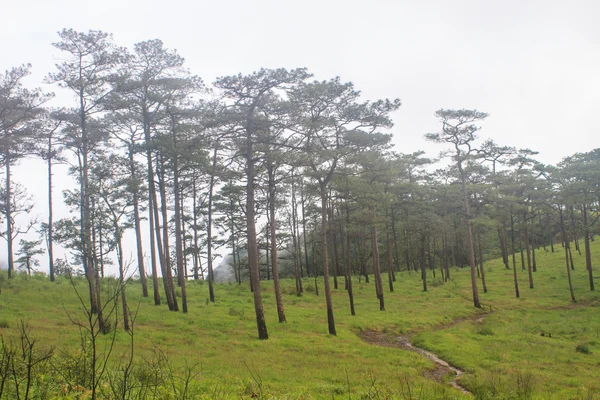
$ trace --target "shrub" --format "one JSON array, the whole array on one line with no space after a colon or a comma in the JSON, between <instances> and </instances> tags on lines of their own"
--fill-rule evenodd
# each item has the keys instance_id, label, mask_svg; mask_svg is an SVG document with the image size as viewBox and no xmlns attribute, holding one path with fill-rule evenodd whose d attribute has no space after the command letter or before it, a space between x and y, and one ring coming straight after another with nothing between
<instances>
[{"instance_id":1,"label":"shrub","mask_svg":"<svg viewBox=\"0 0 600 400\"><path fill-rule=\"evenodd\" d=\"M481 326L477 332L479 335L490 336L494 334L492 330L488 327L483 326L482 328Z\"/></svg>"},{"instance_id":2,"label":"shrub","mask_svg":"<svg viewBox=\"0 0 600 400\"><path fill-rule=\"evenodd\" d=\"M9 328L9 324L8 321L3 319L4 320L0 320L0 328Z\"/></svg>"},{"instance_id":3,"label":"shrub","mask_svg":"<svg viewBox=\"0 0 600 400\"><path fill-rule=\"evenodd\" d=\"M590 354L591 352L587 343L582 343L578 345L577 345L575 350L580 353L585 354Z\"/></svg>"},{"instance_id":4,"label":"shrub","mask_svg":"<svg viewBox=\"0 0 600 400\"><path fill-rule=\"evenodd\" d=\"M430 284L430 286L435 287L443 286L444 284L444 282L440 279L434 279Z\"/></svg>"},{"instance_id":5,"label":"shrub","mask_svg":"<svg viewBox=\"0 0 600 400\"><path fill-rule=\"evenodd\" d=\"M228 313L231 316L236 316L243 317L244 315L244 310L239 308L234 307L230 307Z\"/></svg>"}]
</instances>

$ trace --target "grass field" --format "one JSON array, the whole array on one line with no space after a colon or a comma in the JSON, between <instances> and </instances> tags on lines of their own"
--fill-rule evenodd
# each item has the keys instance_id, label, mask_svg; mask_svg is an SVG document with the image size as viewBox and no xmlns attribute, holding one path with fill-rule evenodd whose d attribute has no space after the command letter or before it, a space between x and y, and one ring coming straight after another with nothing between
<instances>
[{"instance_id":1,"label":"grass field","mask_svg":"<svg viewBox=\"0 0 600 400\"><path fill-rule=\"evenodd\" d=\"M155 307L150 298L140 298L141 288L135 281L127 285L130 307L135 311L134 338L136 359L148 363L155 349L160 349L175 367L197 364L198 375L194 380L195 397L200 398L347 399L418 399L485 398L494 399L600 399L600 295L589 290L583 257L574 252L576 270L573 275L577 303L570 303L563 254L558 248L555 254L538 251L538 271L534 274L535 288L529 289L526 271L519 270L521 298L515 299L511 271L507 271L498 259L485 264L489 292L481 295L483 311L472 307L468 269L452 269L452 280L444 284L429 274L429 291L423 293L418 273L399 273L393 294L388 292L384 277L386 311L380 311L373 284L354 282L357 316L350 316L346 291L341 288L333 293L334 307L338 336L328 336L322 278L319 297L314 292L314 279L305 279L303 296L297 298L293 281L283 279L287 323L278 324L272 282L263 282L263 296L270 339L258 341L251 293L247 285L216 284L216 303L208 303L208 287L202 282L188 282L188 314L169 312L166 306ZM80 344L80 332L72 320L85 321L84 314L71 283L64 278L52 283L43 276L20 275L10 280L0 274L0 333L7 343L18 338L20 320L26 322L41 347L53 347L56 352L76 352ZM369 343L360 339L359 334L365 330L383 332L391 340L400 335L408 335L416 346L427 349L465 372L459 383L473 394L464 394L447 384L452 377L432 374L436 367L432 361L415 352ZM118 327L110 363L115 368L129 352L130 336ZM594 265L600 265L600 243L594 243L592 250ZM75 286L82 294L86 294L86 282L76 279ZM107 294L112 286L108 279L104 286ZM101 347L113 337L105 334Z\"/></svg>"}]
</instances>

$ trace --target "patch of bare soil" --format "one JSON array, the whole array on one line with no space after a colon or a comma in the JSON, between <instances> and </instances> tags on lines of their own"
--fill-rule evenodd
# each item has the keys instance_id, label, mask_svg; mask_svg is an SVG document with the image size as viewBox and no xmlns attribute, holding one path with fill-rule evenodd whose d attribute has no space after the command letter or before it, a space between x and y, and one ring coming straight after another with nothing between
<instances>
[{"instance_id":1,"label":"patch of bare soil","mask_svg":"<svg viewBox=\"0 0 600 400\"><path fill-rule=\"evenodd\" d=\"M367 330L359 333L358 336L364 341L371 344L379 346L397 348L415 352L431 360L434 364L434 368L425 372L423 376L427 378L435 380L441 383L447 383L463 393L469 394L471 393L459 384L460 377L465 373L460 369L451 365L446 361L442 359L435 354L424 349L414 346L411 342L411 336L401 336L397 337L391 336L383 332L372 330ZM449 323L438 325L431 330L438 330L447 328L468 320L472 320L478 324L483 323L484 317L481 313L472 316L455 319ZM448 380L449 375L452 379Z\"/></svg>"}]
</instances>

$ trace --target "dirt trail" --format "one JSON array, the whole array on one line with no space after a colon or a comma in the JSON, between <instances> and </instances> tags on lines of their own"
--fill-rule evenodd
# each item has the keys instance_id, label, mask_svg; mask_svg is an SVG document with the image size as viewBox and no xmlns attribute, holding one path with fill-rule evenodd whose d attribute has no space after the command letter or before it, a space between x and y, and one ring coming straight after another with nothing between
<instances>
[{"instance_id":1,"label":"dirt trail","mask_svg":"<svg viewBox=\"0 0 600 400\"><path fill-rule=\"evenodd\" d=\"M437 355L424 349L413 346L410 342L409 337L400 337L397 338L402 347L408 350L414 351L428 358L435 363L438 368L435 370L439 369L445 373L452 372L456 375L449 383L452 386L463 393L470 394L470 392L460 385L459 380L465 371L451 365L437 356ZM441 381L442 376L438 376L434 375L433 378Z\"/></svg>"},{"instance_id":2,"label":"dirt trail","mask_svg":"<svg viewBox=\"0 0 600 400\"><path fill-rule=\"evenodd\" d=\"M449 374L455 375L452 380L447 382L452 386L464 394L471 394L467 389L460 385L459 381L464 371L450 364L435 354L424 349L414 346L411 342L411 336L407 336L391 337L383 332L371 330L359 332L358 336L364 341L378 346L398 348L415 352L429 359L435 364L435 368L425 374L425 377L441 382L445 382L444 377ZM484 315L480 313L467 317L458 318L448 323L436 326L430 329L435 331L448 328L464 321L473 321L478 324L483 323Z\"/></svg>"}]
</instances>

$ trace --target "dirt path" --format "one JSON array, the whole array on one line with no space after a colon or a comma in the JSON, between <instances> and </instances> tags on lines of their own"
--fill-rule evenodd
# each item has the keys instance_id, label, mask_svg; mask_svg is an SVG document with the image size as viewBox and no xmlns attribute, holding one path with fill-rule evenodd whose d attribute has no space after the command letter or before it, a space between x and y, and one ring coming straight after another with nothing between
<instances>
[{"instance_id":1,"label":"dirt path","mask_svg":"<svg viewBox=\"0 0 600 400\"><path fill-rule=\"evenodd\" d=\"M367 330L359 333L358 336L364 341L371 344L379 346L398 348L415 352L435 363L435 368L426 373L425 377L436 380L441 383L447 382L443 378L449 374L455 376L448 383L461 392L465 394L472 394L466 389L460 385L459 381L464 371L450 364L435 354L424 349L414 346L411 342L411 335L395 337L391 337L385 333L373 330ZM458 318L448 323L436 326L430 329L434 331L448 328L465 321L473 321L478 324L483 323L484 316L490 312L476 314L471 316Z\"/></svg>"}]
</instances>

